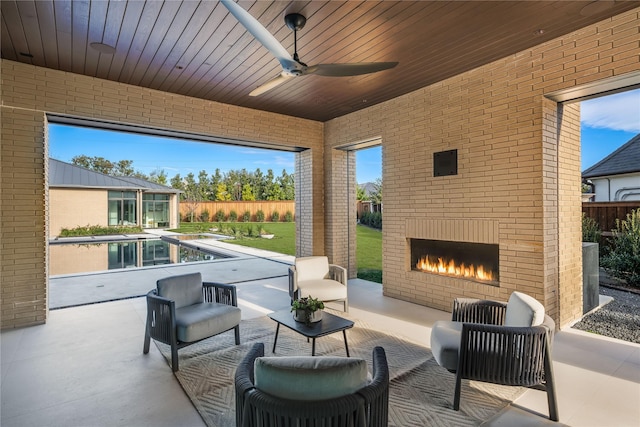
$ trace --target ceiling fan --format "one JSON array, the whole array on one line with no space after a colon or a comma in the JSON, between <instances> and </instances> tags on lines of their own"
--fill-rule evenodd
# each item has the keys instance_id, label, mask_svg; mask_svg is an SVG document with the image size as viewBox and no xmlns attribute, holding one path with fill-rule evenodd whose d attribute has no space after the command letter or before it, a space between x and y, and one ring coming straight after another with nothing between
<instances>
[{"instance_id":1,"label":"ceiling fan","mask_svg":"<svg viewBox=\"0 0 640 427\"><path fill-rule=\"evenodd\" d=\"M294 53L292 57L275 37L251 15L245 10L232 0L219 0L229 11L258 41L272 53L281 64L283 70L278 76L255 89L248 95L258 96L276 87L291 78L313 74L322 76L337 77L352 76L368 74L390 69L396 66L398 62L343 63L331 64L320 64L309 66L299 60L297 49L297 31L303 28L307 20L302 14L294 13L285 15L285 24L294 31Z\"/></svg>"}]
</instances>

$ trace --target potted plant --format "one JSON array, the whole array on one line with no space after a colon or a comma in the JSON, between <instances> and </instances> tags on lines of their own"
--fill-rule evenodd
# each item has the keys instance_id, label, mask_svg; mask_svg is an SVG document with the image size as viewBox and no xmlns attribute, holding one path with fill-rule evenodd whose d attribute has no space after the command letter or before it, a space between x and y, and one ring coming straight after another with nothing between
<instances>
[{"instance_id":1,"label":"potted plant","mask_svg":"<svg viewBox=\"0 0 640 427\"><path fill-rule=\"evenodd\" d=\"M270 233L267 231L262 227L260 227L259 230L259 234L261 238L272 239L274 236L274 234Z\"/></svg>"},{"instance_id":2,"label":"potted plant","mask_svg":"<svg viewBox=\"0 0 640 427\"><path fill-rule=\"evenodd\" d=\"M310 296L297 299L293 301L291 308L295 321L304 322L307 324L318 322L322 319L322 309L324 309L324 303L317 299Z\"/></svg>"}]
</instances>

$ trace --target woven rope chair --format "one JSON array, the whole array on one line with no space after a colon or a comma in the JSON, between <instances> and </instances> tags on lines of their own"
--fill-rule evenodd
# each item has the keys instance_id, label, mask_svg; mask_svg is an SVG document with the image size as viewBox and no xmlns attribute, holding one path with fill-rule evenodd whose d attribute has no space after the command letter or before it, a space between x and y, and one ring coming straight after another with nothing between
<instances>
[{"instance_id":1,"label":"woven rope chair","mask_svg":"<svg viewBox=\"0 0 640 427\"><path fill-rule=\"evenodd\" d=\"M452 322L437 322L434 328L438 328L440 323L448 327L453 323L461 324L460 341L455 369L445 366L456 375L453 409L460 410L461 380L466 379L505 385L530 387L546 391L549 410L549 418L554 421L559 420L551 358L551 345L556 324L548 315L544 315L544 321L538 326L521 327L504 326L507 304L502 302L460 298L454 301L452 316ZM434 347L433 340L437 339L432 334L432 348Z\"/></svg>"},{"instance_id":2,"label":"woven rope chair","mask_svg":"<svg viewBox=\"0 0 640 427\"><path fill-rule=\"evenodd\" d=\"M331 399L316 401L296 401L272 396L254 387L254 363L256 358L264 356L264 343L256 343L240 363L235 373L236 407L236 426L241 427L266 426L275 427L306 426L341 427L386 427L388 423L388 401L389 373L384 348L376 347L373 351L373 377L371 383L352 394Z\"/></svg>"},{"instance_id":3,"label":"woven rope chair","mask_svg":"<svg viewBox=\"0 0 640 427\"><path fill-rule=\"evenodd\" d=\"M234 330L235 344L240 345L239 325L241 318L241 312L237 305L237 294L235 286L221 283L203 282L200 272L168 277L157 281L158 288L147 292L147 313L143 351L144 355L149 352L151 339L171 346L172 371L179 371L178 350L192 344L227 331ZM167 295L162 294L161 288L165 291Z\"/></svg>"}]
</instances>

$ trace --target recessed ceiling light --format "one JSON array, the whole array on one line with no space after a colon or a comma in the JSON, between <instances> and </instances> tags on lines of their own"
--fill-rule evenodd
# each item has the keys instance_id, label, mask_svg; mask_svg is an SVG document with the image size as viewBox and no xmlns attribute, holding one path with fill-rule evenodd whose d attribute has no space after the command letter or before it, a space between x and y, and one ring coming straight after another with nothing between
<instances>
[{"instance_id":1,"label":"recessed ceiling light","mask_svg":"<svg viewBox=\"0 0 640 427\"><path fill-rule=\"evenodd\" d=\"M115 47L103 43L97 42L93 42L89 45L94 49L101 53L108 54L114 54L116 51Z\"/></svg>"},{"instance_id":2,"label":"recessed ceiling light","mask_svg":"<svg viewBox=\"0 0 640 427\"><path fill-rule=\"evenodd\" d=\"M546 32L545 31L544 29L538 29L534 31L534 35L538 35L536 36L542 35Z\"/></svg>"}]
</instances>

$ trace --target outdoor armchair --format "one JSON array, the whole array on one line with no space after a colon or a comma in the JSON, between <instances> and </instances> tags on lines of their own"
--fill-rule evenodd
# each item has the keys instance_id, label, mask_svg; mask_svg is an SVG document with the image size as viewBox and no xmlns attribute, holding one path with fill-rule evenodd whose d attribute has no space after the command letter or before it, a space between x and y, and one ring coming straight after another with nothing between
<instances>
[{"instance_id":1,"label":"outdoor armchair","mask_svg":"<svg viewBox=\"0 0 640 427\"><path fill-rule=\"evenodd\" d=\"M157 288L150 291L147 295L147 314L143 353L148 354L151 337L155 340L171 346L172 369L175 373L179 368L178 349L221 333L234 329L236 345L240 344L239 325L241 318L241 311L237 306L236 286L218 283L202 282L201 273L193 273L184 275L168 277L157 281Z\"/></svg>"},{"instance_id":2,"label":"outdoor armchair","mask_svg":"<svg viewBox=\"0 0 640 427\"><path fill-rule=\"evenodd\" d=\"M235 375L236 407L236 427L267 426L274 427L287 426L362 427L387 427L388 421L389 373L385 351L381 346L373 349L373 372L369 379L365 360L354 358L320 356L264 357L264 343L255 343L239 365Z\"/></svg>"},{"instance_id":3,"label":"outdoor armchair","mask_svg":"<svg viewBox=\"0 0 640 427\"><path fill-rule=\"evenodd\" d=\"M555 325L554 321L544 313L544 307L532 297L515 291L507 303L465 298L459 298L454 301L452 321L439 321L434 324L431 335L431 348L435 359L439 365L456 374L453 408L459 410L462 379L467 379L505 385L532 387L546 390L549 410L549 418L554 421L559 421L551 357L551 348Z\"/></svg>"},{"instance_id":4,"label":"outdoor armchair","mask_svg":"<svg viewBox=\"0 0 640 427\"><path fill-rule=\"evenodd\" d=\"M299 298L311 296L324 302L339 301L343 302L343 311L348 312L347 274L346 269L337 265L329 264L327 256L313 256L309 257L295 258L295 265L289 268L289 293L292 301Z\"/></svg>"}]
</instances>

